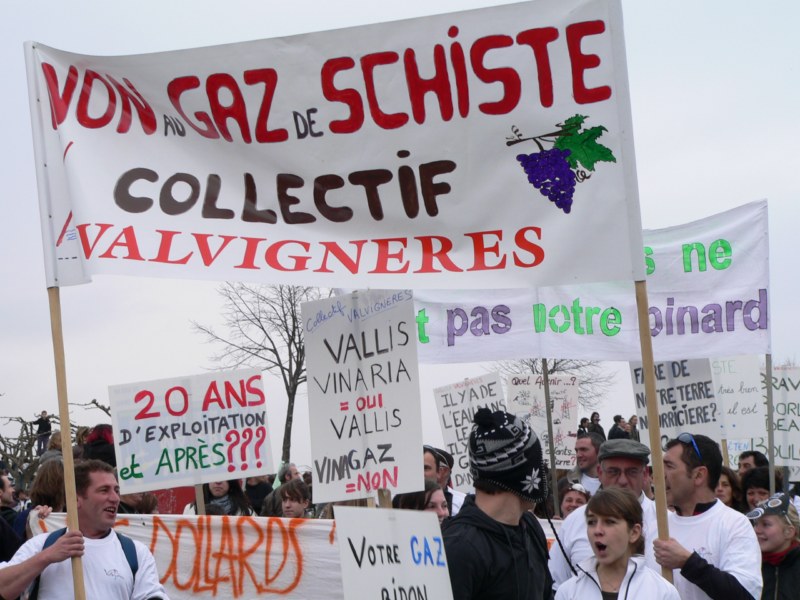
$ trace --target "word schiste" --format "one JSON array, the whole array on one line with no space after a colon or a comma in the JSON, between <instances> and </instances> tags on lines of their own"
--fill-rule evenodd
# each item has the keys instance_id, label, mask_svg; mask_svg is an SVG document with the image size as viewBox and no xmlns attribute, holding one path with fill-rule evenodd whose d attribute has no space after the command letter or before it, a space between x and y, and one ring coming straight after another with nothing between
<instances>
[{"instance_id":1,"label":"word schiste","mask_svg":"<svg viewBox=\"0 0 800 600\"><path fill-rule=\"evenodd\" d=\"M336 508L336 523L341 563L343 589L346 598L372 598L383 600L407 598L452 600L452 592L441 530L434 513L422 511L396 510L391 511L341 506Z\"/></svg>"},{"instance_id":2,"label":"word schiste","mask_svg":"<svg viewBox=\"0 0 800 600\"><path fill-rule=\"evenodd\" d=\"M332 501L370 497L378 489L389 489L393 494L422 489L423 482L419 461L419 449L422 445L418 366L413 331L413 298L409 290L389 291L370 290L303 304L301 308L304 327L307 361L315 501Z\"/></svg>"},{"instance_id":3,"label":"word schiste","mask_svg":"<svg viewBox=\"0 0 800 600\"><path fill-rule=\"evenodd\" d=\"M455 458L451 476L455 488L464 492L472 492L472 478L469 470L468 441L474 415L478 408L485 407L494 411L507 409L501 382L498 373L468 379L434 389L434 396L438 412L445 448Z\"/></svg>"},{"instance_id":4,"label":"word schiste","mask_svg":"<svg viewBox=\"0 0 800 600\"><path fill-rule=\"evenodd\" d=\"M266 403L260 371L245 370L216 374L207 374L120 385L108 387L121 489L125 493L204 483L233 477L258 475L273 471Z\"/></svg>"}]
</instances>

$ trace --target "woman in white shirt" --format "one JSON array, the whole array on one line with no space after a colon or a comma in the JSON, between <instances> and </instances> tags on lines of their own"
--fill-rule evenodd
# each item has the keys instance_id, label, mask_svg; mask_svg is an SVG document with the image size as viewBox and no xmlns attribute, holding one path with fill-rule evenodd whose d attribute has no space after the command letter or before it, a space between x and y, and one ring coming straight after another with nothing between
<instances>
[{"instance_id":1,"label":"woman in white shirt","mask_svg":"<svg viewBox=\"0 0 800 600\"><path fill-rule=\"evenodd\" d=\"M674 587L654 571L645 566L644 558L643 515L641 505L630 490L618 488L600 489L589 501L586 509L587 533L595 556L576 566L578 573L559 587L556 596L556 600L616 600L644 598L651 600L679 600L679 594Z\"/></svg>"}]
</instances>

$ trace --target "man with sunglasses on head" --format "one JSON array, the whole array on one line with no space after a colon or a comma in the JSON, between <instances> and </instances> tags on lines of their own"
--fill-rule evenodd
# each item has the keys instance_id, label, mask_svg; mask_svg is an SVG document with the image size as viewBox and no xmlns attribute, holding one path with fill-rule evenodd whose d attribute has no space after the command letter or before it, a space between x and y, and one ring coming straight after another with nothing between
<instances>
[{"instance_id":1,"label":"man with sunglasses on head","mask_svg":"<svg viewBox=\"0 0 800 600\"><path fill-rule=\"evenodd\" d=\"M675 511L668 513L670 540L654 540L655 558L662 567L673 570L674 584L683 600L717 599L732 600L759 598L763 589L759 562L760 548L752 527L744 515L728 507L715 497L715 490L721 473L722 457L718 444L706 436L683 433L667 443L663 459L667 502Z\"/></svg>"},{"instance_id":2,"label":"man with sunglasses on head","mask_svg":"<svg viewBox=\"0 0 800 600\"><path fill-rule=\"evenodd\" d=\"M649 459L650 451L645 445L630 439L613 439L605 442L599 447L597 472L602 488L629 488L642 504L646 550L645 556L647 566L660 572L650 543L657 535L657 526L654 502L643 494L645 471ZM577 508L564 519L559 534L559 541L551 547L549 566L554 582L554 589L573 576L573 569L582 562L594 556L593 550L588 538L585 513L586 504Z\"/></svg>"}]
</instances>

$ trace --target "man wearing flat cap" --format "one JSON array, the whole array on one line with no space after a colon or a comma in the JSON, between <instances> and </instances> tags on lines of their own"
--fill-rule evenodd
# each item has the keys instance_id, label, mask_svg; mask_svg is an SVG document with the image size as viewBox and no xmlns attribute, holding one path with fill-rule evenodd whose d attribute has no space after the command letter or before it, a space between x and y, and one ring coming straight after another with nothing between
<instances>
[{"instance_id":1,"label":"man wearing flat cap","mask_svg":"<svg viewBox=\"0 0 800 600\"><path fill-rule=\"evenodd\" d=\"M598 475L602 488L628 488L638 497L643 509L644 535L646 542L646 565L660 573L660 568L655 559L652 542L657 536L657 526L655 504L643 494L644 482L644 472L649 460L650 450L645 445L630 439L612 439L601 444L598 456ZM572 511L564 521L559 533L560 544L553 544L550 554L550 571L556 588L572 576L574 567L594 555L588 538L585 513L586 504Z\"/></svg>"}]
</instances>

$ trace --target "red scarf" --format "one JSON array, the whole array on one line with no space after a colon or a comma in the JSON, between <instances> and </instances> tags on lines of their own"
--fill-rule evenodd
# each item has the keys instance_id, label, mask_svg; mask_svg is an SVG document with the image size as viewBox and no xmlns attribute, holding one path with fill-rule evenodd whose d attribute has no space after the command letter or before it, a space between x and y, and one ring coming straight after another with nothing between
<instances>
[{"instance_id":1,"label":"red scarf","mask_svg":"<svg viewBox=\"0 0 800 600\"><path fill-rule=\"evenodd\" d=\"M783 551L777 552L762 553L762 561L769 564L774 566L778 566L785 558L788 553L796 547L800 546L800 542L794 540L787 549Z\"/></svg>"}]
</instances>

